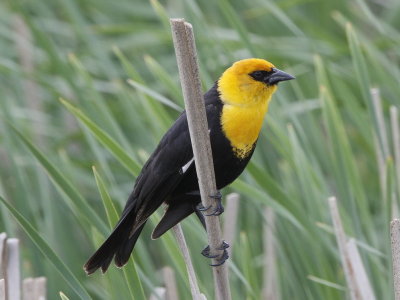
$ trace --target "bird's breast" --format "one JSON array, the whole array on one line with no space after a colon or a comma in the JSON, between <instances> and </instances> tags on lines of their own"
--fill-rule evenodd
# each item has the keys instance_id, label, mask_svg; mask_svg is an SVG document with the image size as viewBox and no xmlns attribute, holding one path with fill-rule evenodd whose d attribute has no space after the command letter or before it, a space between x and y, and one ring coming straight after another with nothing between
<instances>
[{"instance_id":1,"label":"bird's breast","mask_svg":"<svg viewBox=\"0 0 400 300\"><path fill-rule=\"evenodd\" d=\"M243 159L247 157L251 152L258 138L263 122L264 117L267 111L268 104L266 101L265 104L254 106L244 107L226 104L223 107L221 115L221 125L224 134L231 144L234 153L238 158Z\"/></svg>"}]
</instances>

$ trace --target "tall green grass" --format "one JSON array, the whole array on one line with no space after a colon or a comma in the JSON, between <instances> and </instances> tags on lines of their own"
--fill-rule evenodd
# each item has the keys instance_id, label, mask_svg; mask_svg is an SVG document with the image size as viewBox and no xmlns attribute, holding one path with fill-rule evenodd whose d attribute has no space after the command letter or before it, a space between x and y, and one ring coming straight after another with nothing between
<instances>
[{"instance_id":1,"label":"tall green grass","mask_svg":"<svg viewBox=\"0 0 400 300\"><path fill-rule=\"evenodd\" d=\"M112 266L107 274L86 277L81 266L109 232L128 196L140 168L183 106L168 17L183 17L194 26L204 89L209 88L227 66L238 59L255 56L268 59L280 68L296 75L297 80L281 84L273 100L253 159L246 172L224 192L237 191L241 196L238 231L231 260L231 286L233 299L260 299L263 287L263 207L270 206L276 214L277 281L281 299L345 299L346 285L328 210L327 199L331 194L338 198L346 233L356 238L366 270L378 299L392 299L389 222L393 215L398 215L399 188L393 156L388 107L400 105L400 1L393 1L265 1L130 1L80 0L47 2L35 1L1 1L0 9L0 194L8 203L1 205L0 230L22 239L23 271L24 276L47 276L49 285L49 298L55 299L61 290L70 299L147 299L156 286L163 286L161 268L168 265L175 269L180 299L189 299L190 291L184 262L171 232L153 242L149 234L163 211L157 213L143 232L129 265L121 271ZM199 253L206 243L206 235L195 217L190 217L183 225L201 290L209 299L213 299L212 273L206 261ZM372 87L380 88L386 129L380 128L370 93Z\"/></svg>"}]
</instances>

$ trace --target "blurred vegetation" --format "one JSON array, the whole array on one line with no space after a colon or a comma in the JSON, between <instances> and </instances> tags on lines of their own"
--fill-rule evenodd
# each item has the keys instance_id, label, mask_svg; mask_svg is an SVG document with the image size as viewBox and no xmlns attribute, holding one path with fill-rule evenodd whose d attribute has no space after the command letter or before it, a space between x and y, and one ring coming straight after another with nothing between
<instances>
[{"instance_id":1,"label":"blurred vegetation","mask_svg":"<svg viewBox=\"0 0 400 300\"><path fill-rule=\"evenodd\" d=\"M400 104L400 2L393 0L368 1L266 0L244 1L138 1L74 0L42 1L2 0L0 4L0 193L12 207L1 206L0 230L22 239L23 271L25 276L47 276L49 283L49 298L54 299L60 290L71 299L142 299L149 296L154 287L164 285L160 268L168 265L174 268L182 300L190 297L185 265L171 232L156 241L150 241L150 233L162 211L146 227L134 252L134 262L122 271L112 267L105 276L98 274L87 278L81 266L108 232L115 217L114 205L119 212L132 188L135 176L163 134L180 112L183 106L168 17L183 17L194 25L204 89L208 89L230 63L243 58L256 57L268 59L280 68L296 75L297 80L282 84L275 95L252 163L240 179L223 192L236 191L241 194L238 234L231 263L231 286L234 299L259 299L263 288L263 207L270 206L276 214L277 281L281 299L345 299L346 286L326 200L331 194L338 197L346 233L356 239L371 283L378 299L392 299L389 221L397 212L400 187L393 158L389 107ZM207 262L199 253L206 243L206 236L196 218L190 217L183 225L201 289L208 299L213 299L213 283ZM379 128L370 92L372 86L380 89L386 128ZM25 230L17 224L11 212L15 214Z\"/></svg>"}]
</instances>

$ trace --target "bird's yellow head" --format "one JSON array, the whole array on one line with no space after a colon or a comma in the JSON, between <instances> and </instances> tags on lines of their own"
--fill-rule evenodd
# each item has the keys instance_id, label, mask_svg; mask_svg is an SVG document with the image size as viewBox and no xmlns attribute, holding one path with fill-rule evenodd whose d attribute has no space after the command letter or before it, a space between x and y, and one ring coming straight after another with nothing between
<instances>
[{"instance_id":1,"label":"bird's yellow head","mask_svg":"<svg viewBox=\"0 0 400 300\"><path fill-rule=\"evenodd\" d=\"M227 104L241 106L246 106L259 105L263 103L267 103L270 99L273 93L276 91L278 82L293 79L294 77L278 69L271 63L262 59L251 58L238 61L225 71L218 81L218 89L222 101Z\"/></svg>"},{"instance_id":2,"label":"bird's yellow head","mask_svg":"<svg viewBox=\"0 0 400 300\"><path fill-rule=\"evenodd\" d=\"M278 69L271 63L262 59L257 59L253 58L239 61L235 63L223 73L218 82L218 90L221 100L224 104L221 115L221 124L223 132L231 144L233 152L239 159L244 159L252 152L262 126L263 120L268 108L268 104L272 94L276 91L278 82L288 80L294 79L294 77Z\"/></svg>"}]
</instances>

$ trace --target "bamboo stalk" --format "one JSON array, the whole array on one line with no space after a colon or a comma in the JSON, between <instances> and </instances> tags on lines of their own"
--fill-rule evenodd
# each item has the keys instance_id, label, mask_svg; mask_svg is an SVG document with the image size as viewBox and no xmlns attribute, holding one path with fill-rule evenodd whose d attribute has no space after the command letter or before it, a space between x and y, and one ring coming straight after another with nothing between
<instances>
[{"instance_id":1,"label":"bamboo stalk","mask_svg":"<svg viewBox=\"0 0 400 300\"><path fill-rule=\"evenodd\" d=\"M0 300L6 300L5 287L5 283L4 279L0 279Z\"/></svg>"},{"instance_id":2,"label":"bamboo stalk","mask_svg":"<svg viewBox=\"0 0 400 300\"><path fill-rule=\"evenodd\" d=\"M170 19L173 35L173 39L184 98L190 134L193 150L202 203L204 207L214 206L214 201L208 196L217 192L207 123L204 102L201 90L194 36L191 24L187 23L182 19ZM218 216L209 216L205 218L211 255L218 255L222 253L219 249L222 245L222 234ZM228 277L227 264L223 264L213 268L214 281L216 292L219 298L224 300L231 299ZM218 260L212 259L212 264L219 264Z\"/></svg>"},{"instance_id":3,"label":"bamboo stalk","mask_svg":"<svg viewBox=\"0 0 400 300\"><path fill-rule=\"evenodd\" d=\"M149 298L149 300L166 300L166 289L163 287L155 287L152 292Z\"/></svg>"},{"instance_id":4,"label":"bamboo stalk","mask_svg":"<svg viewBox=\"0 0 400 300\"><path fill-rule=\"evenodd\" d=\"M362 261L354 238L350 238L346 243L346 247L349 254L350 259L352 267L354 274L355 281L357 285L358 290L360 294L360 299L365 300L374 300L376 299L371 285L366 273L364 266Z\"/></svg>"},{"instance_id":5,"label":"bamboo stalk","mask_svg":"<svg viewBox=\"0 0 400 300\"><path fill-rule=\"evenodd\" d=\"M400 199L400 131L398 115L398 111L397 107L391 105L390 110L390 115L392 134L393 145L394 159L395 172L396 176L396 180L397 190L396 188L397 195ZM396 209L394 210L393 211L395 216L399 215L398 214L398 210ZM395 208L397 208L397 200L392 203L396 204Z\"/></svg>"},{"instance_id":6,"label":"bamboo stalk","mask_svg":"<svg viewBox=\"0 0 400 300\"><path fill-rule=\"evenodd\" d=\"M177 224L177 225L173 227L173 230L179 246L186 264L187 272L188 272L189 282L193 300L200 300L200 291L197 280L193 265L190 256L185 238L180 224Z\"/></svg>"},{"instance_id":7,"label":"bamboo stalk","mask_svg":"<svg viewBox=\"0 0 400 300\"><path fill-rule=\"evenodd\" d=\"M230 247L229 251L229 255L232 256L233 246L235 240L237 225L237 219L239 207L239 203L240 195L237 193L231 193L226 196L226 207L224 215L223 232L224 239L229 243Z\"/></svg>"},{"instance_id":8,"label":"bamboo stalk","mask_svg":"<svg viewBox=\"0 0 400 300\"><path fill-rule=\"evenodd\" d=\"M37 296L37 299L44 300L46 299L47 282L47 278L45 277L38 277L34 279L35 281L35 292Z\"/></svg>"},{"instance_id":9,"label":"bamboo stalk","mask_svg":"<svg viewBox=\"0 0 400 300\"><path fill-rule=\"evenodd\" d=\"M23 280L23 300L45 300L46 298L46 278L44 277L40 277L36 278L27 278Z\"/></svg>"},{"instance_id":10,"label":"bamboo stalk","mask_svg":"<svg viewBox=\"0 0 400 300\"><path fill-rule=\"evenodd\" d=\"M174 271L171 267L167 266L165 267L164 267L162 271L165 284L166 288L166 300L179 300L178 292L176 282Z\"/></svg>"},{"instance_id":11,"label":"bamboo stalk","mask_svg":"<svg viewBox=\"0 0 400 300\"><path fill-rule=\"evenodd\" d=\"M328 200L332 219L335 233L338 245L344 271L348 287L350 291L350 298L353 300L358 300L362 299L360 294L358 290L356 281L354 277L354 272L352 268L350 257L346 245L346 238L341 221L337 205L336 197L330 197Z\"/></svg>"},{"instance_id":12,"label":"bamboo stalk","mask_svg":"<svg viewBox=\"0 0 400 300\"><path fill-rule=\"evenodd\" d=\"M271 208L267 207L264 212L265 218L266 220L264 224L264 239L263 237L264 245L265 260L264 263L264 280L263 295L263 299L274 300L280 299L277 280L276 256L275 245L276 242L275 237L275 214Z\"/></svg>"},{"instance_id":13,"label":"bamboo stalk","mask_svg":"<svg viewBox=\"0 0 400 300\"><path fill-rule=\"evenodd\" d=\"M3 232L4 233L0 233L0 278L5 278L6 264L6 258L5 254L6 244L7 234Z\"/></svg>"},{"instance_id":14,"label":"bamboo stalk","mask_svg":"<svg viewBox=\"0 0 400 300\"><path fill-rule=\"evenodd\" d=\"M22 295L22 299L25 300L32 300L34 299L32 294L34 294L34 279L32 278L27 278L23 280L22 289L23 287Z\"/></svg>"},{"instance_id":15,"label":"bamboo stalk","mask_svg":"<svg viewBox=\"0 0 400 300\"><path fill-rule=\"evenodd\" d=\"M9 238L6 242L6 252L7 256L6 267L6 291L8 300L21 300L21 281L20 272L19 249L19 240L15 238Z\"/></svg>"},{"instance_id":16,"label":"bamboo stalk","mask_svg":"<svg viewBox=\"0 0 400 300\"><path fill-rule=\"evenodd\" d=\"M395 300L400 300L400 221L399 219L395 219L391 222L390 226L391 240L392 253L393 273L393 282L394 286Z\"/></svg>"}]
</instances>

